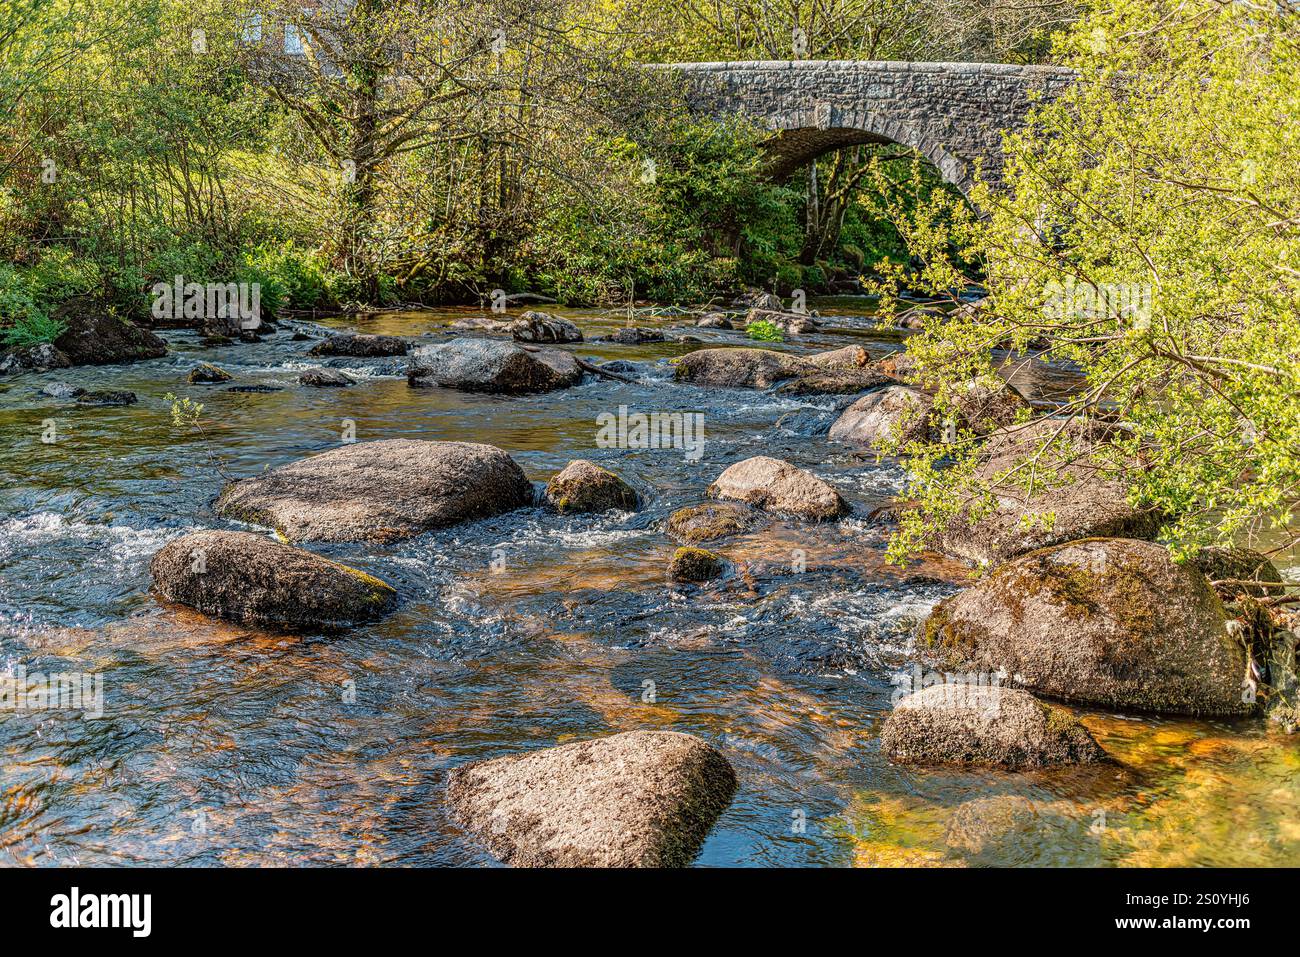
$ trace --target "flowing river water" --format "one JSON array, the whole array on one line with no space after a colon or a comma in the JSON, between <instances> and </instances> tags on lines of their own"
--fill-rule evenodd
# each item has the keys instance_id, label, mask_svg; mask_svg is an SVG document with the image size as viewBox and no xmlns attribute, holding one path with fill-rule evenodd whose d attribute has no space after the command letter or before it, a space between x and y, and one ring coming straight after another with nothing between
<instances>
[{"instance_id":1,"label":"flowing river water","mask_svg":"<svg viewBox=\"0 0 1300 957\"><path fill-rule=\"evenodd\" d=\"M919 619L968 578L963 565L935 557L900 570L883 561L888 530L867 515L904 486L898 465L825 440L837 398L790 399L752 391L675 385L668 361L701 343L583 344L567 347L594 361L629 360L637 385L593 378L565 392L508 398L406 386L403 360L312 360L287 327L258 343L205 348L196 333L166 331L173 352L163 360L0 380L0 674L80 672L103 676L104 716L92 720L79 711L0 711L0 864L481 865L493 860L445 818L440 798L447 767L639 727L693 732L718 746L737 770L741 788L699 855L699 865L1300 865L1300 741L1255 722L1200 722L1083 710L1082 719L1117 763L1100 770L1023 774L896 767L880 757L877 736ZM576 457L601 462L638 488L640 511L561 517L535 507L386 546L312 547L388 580L404 601L390 618L334 636L264 634L161 605L150 593L148 559L165 541L202 527L233 527L210 511L227 474L240 478L340 444L352 423L358 441L395 437L486 442L506 449L538 484ZM661 529L672 510L703 501L706 487L727 465L758 453L784 458L831 481L855 507L849 518L822 526L783 522L717 546L738 571L710 587L671 586L664 571L674 546ZM629 411L702 412L707 443L698 462L679 449L597 449L597 415ZM806 352L857 342L876 352L900 348L902 333L878 328L859 304L823 303L824 330L777 347ZM432 342L448 339L448 323L482 312L453 308L327 323ZM137 392L136 406L85 408L39 394L52 381ZM280 391L242 392L185 383L198 360L220 364L242 384L281 386ZM347 390L298 387L298 371L320 364L342 366L360 380ZM173 426L167 392L203 402L203 436ZM552 310L578 322L589 340L626 324L626 316L589 310ZM742 334L681 327L678 319L636 319L711 343L748 344ZM1025 384L1050 394L1052 379ZM41 442L51 419L57 441Z\"/></svg>"}]
</instances>

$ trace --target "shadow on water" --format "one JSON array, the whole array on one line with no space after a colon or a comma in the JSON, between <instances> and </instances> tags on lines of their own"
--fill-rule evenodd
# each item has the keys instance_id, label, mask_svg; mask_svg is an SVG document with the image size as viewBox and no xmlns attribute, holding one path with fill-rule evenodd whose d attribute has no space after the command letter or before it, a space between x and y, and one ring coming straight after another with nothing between
<instances>
[{"instance_id":1,"label":"shadow on water","mask_svg":"<svg viewBox=\"0 0 1300 957\"><path fill-rule=\"evenodd\" d=\"M717 744L736 767L743 786L701 853L702 865L1300 864L1300 836L1294 822L1300 750L1256 727L1084 714L1117 765L1104 771L1034 776L903 769L881 759L876 738L918 620L967 579L965 568L937 557L900 570L883 562L887 532L866 515L904 486L897 466L774 424L787 411L829 417L836 402L672 385L670 359L700 346L747 343L740 333L675 328L700 340L623 345L589 341L629 323L625 315L557 309L580 324L590 340L570 348L590 360L634 362L636 384L593 380L561 393L508 399L405 386L405 360L313 360L286 329L257 344L205 348L193 333L169 332L173 353L163 360L0 382L0 669L102 673L106 715L94 721L69 711L0 713L0 863L491 864L440 812L442 777L453 764L639 727L691 731ZM351 428L359 441L399 437L490 442L509 451L539 484L577 456L601 461L636 485L645 504L639 512L565 518L533 508L382 547L328 546L319 550L393 581L405 602L390 619L337 636L285 636L251 631L160 604L149 594L148 559L163 542L199 527L231 527L210 510L225 473L239 478L338 445ZM756 453L783 457L832 481L854 505L853 515L824 526L779 522L719 546L733 570L705 588L670 585L663 571L674 546L661 529L672 510L702 501L707 484L727 465ZM618 410L703 412L707 443L698 463L676 450L597 449L596 416ZM878 352L900 348L904 337L840 304L818 333L781 346L807 352L858 342ZM435 343L475 310L450 309L327 323ZM86 409L39 393L53 381L137 392L137 405ZM243 383L280 389L248 394L184 381L197 360L216 362ZM351 389L301 389L297 373L318 363L346 369L361 381ZM201 401L203 437L172 427L167 393ZM636 317L634 325L672 328L674 320ZM52 419L58 441L40 441Z\"/></svg>"}]
</instances>

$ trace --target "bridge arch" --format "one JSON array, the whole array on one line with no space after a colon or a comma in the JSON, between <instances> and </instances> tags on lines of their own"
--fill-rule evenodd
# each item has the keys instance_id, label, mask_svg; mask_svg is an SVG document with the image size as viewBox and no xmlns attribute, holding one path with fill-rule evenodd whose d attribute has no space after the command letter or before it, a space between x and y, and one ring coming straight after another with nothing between
<instances>
[{"instance_id":1,"label":"bridge arch","mask_svg":"<svg viewBox=\"0 0 1300 957\"><path fill-rule=\"evenodd\" d=\"M887 61L747 61L663 65L685 77L689 105L699 115L747 114L775 133L767 142L771 175L782 178L827 152L855 144L892 143L914 149L936 166L942 177L966 194L972 185L976 160L982 161L985 178L997 182L1002 169L1001 140L1004 131L1022 128L1036 97L1055 98L1074 78L1074 72L1057 67L967 63L918 63Z\"/></svg>"}]
</instances>

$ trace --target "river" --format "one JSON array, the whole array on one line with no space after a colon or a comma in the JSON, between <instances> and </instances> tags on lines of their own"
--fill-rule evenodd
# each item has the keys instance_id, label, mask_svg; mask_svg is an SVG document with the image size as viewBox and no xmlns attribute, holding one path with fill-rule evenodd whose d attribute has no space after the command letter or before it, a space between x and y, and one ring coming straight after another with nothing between
<instances>
[{"instance_id":1,"label":"river","mask_svg":"<svg viewBox=\"0 0 1300 957\"><path fill-rule=\"evenodd\" d=\"M481 865L493 860L446 819L439 800L447 767L638 727L694 732L719 747L737 770L741 788L704 845L698 865L1300 865L1300 742L1252 722L1197 722L1083 710L1080 716L1117 763L1114 767L1029 774L901 768L881 759L876 738L919 619L966 580L964 566L937 557L900 570L883 562L888 530L866 516L904 486L898 465L824 440L835 398L788 399L759 392L674 385L668 360L700 343L580 344L569 348L596 361L634 361L638 384L596 379L555 394L506 398L406 386L403 360L310 360L286 328L255 344L204 347L194 332L166 331L173 353L161 360L0 380L0 673L81 672L103 675L104 717L92 720L75 711L0 711L0 864ZM149 591L148 559L165 541L202 527L231 527L209 507L224 482L340 445L352 424L358 441L396 437L487 442L507 450L538 483L577 457L607 465L641 492L639 512L564 517L532 508L386 546L325 546L317 550L393 582L404 602L388 619L335 636L261 634L158 603ZM831 481L855 507L852 516L823 526L781 522L717 548L744 571L707 588L669 585L664 571L674 546L661 529L672 510L702 501L706 487L728 464L759 453L784 458ZM703 412L706 444L698 462L676 449L597 449L597 417L624 404L633 412ZM901 333L879 328L854 302L817 304L828 317L823 331L780 346L807 352L857 342L876 352L900 348ZM481 312L447 308L327 324L433 342L446 339L448 322ZM38 394L54 380L88 388L133 390L138 405L84 408ZM281 386L280 392L234 392L184 381L195 361L215 362L242 383ZM295 384L299 370L337 364L360 378L352 389L310 389ZM620 313L556 308L593 338L627 323ZM167 392L203 403L203 436L174 427ZM676 327L707 342L745 343L742 333ZM682 320L638 318L637 325L673 327ZM52 418L57 441L40 441Z\"/></svg>"}]
</instances>

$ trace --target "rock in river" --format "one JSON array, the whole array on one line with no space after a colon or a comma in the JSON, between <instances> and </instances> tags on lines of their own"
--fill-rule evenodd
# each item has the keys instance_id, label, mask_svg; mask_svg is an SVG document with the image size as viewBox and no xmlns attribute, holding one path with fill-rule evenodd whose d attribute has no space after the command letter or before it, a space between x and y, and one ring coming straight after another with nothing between
<instances>
[{"instance_id":1,"label":"rock in river","mask_svg":"<svg viewBox=\"0 0 1300 957\"><path fill-rule=\"evenodd\" d=\"M406 355L409 350L409 343L399 337L383 335L357 334L337 334L329 336L309 350L308 355L315 357L328 356L342 356L368 358Z\"/></svg>"},{"instance_id":2,"label":"rock in river","mask_svg":"<svg viewBox=\"0 0 1300 957\"><path fill-rule=\"evenodd\" d=\"M158 551L151 562L151 573L158 591L168 600L190 606L205 614L241 623L295 630L314 628L337 628L384 615L397 604L397 593L391 586L365 573L298 548L254 533L231 531L202 531L174 540Z\"/></svg>"},{"instance_id":3,"label":"rock in river","mask_svg":"<svg viewBox=\"0 0 1300 957\"><path fill-rule=\"evenodd\" d=\"M677 362L674 375L676 380L707 386L765 389L784 380L836 371L860 369L871 360L867 350L858 346L849 346L841 349L804 356L767 349L736 347L697 350L684 356Z\"/></svg>"},{"instance_id":4,"label":"rock in river","mask_svg":"<svg viewBox=\"0 0 1300 957\"><path fill-rule=\"evenodd\" d=\"M675 732L642 730L471 764L450 772L446 798L453 819L477 836L502 862L519 867L682 867L690 864L717 818L729 804L737 786L736 775L723 755L695 736Z\"/></svg>"},{"instance_id":5,"label":"rock in river","mask_svg":"<svg viewBox=\"0 0 1300 957\"><path fill-rule=\"evenodd\" d=\"M126 321L94 311L90 310L77 314L70 313L62 317L67 326L64 331L53 343L66 356L72 365L100 365L126 363L164 357L167 353L167 344L153 333Z\"/></svg>"},{"instance_id":6,"label":"rock in river","mask_svg":"<svg viewBox=\"0 0 1300 957\"><path fill-rule=\"evenodd\" d=\"M725 559L710 550L689 546L683 546L675 550L668 568L668 577L674 581L683 582L705 582L721 576L725 570Z\"/></svg>"},{"instance_id":7,"label":"rock in river","mask_svg":"<svg viewBox=\"0 0 1300 957\"><path fill-rule=\"evenodd\" d=\"M1203 549L1191 559L1191 564L1205 575L1209 581L1222 583L1213 586L1224 601L1234 600L1243 595L1259 598L1283 593L1284 580L1275 565L1265 556L1248 548L1232 546L1228 547L1211 546Z\"/></svg>"},{"instance_id":8,"label":"rock in river","mask_svg":"<svg viewBox=\"0 0 1300 957\"><path fill-rule=\"evenodd\" d=\"M614 509L629 511L637 509L638 496L630 486L615 474L587 460L574 460L549 480L545 493L546 500L558 511L565 513L598 512Z\"/></svg>"},{"instance_id":9,"label":"rock in river","mask_svg":"<svg viewBox=\"0 0 1300 957\"><path fill-rule=\"evenodd\" d=\"M302 371L297 380L301 385L318 388L333 388L348 387L355 384L356 380L345 373L335 369L317 368L313 368Z\"/></svg>"},{"instance_id":10,"label":"rock in river","mask_svg":"<svg viewBox=\"0 0 1300 957\"><path fill-rule=\"evenodd\" d=\"M211 384L229 382L233 376L218 366L204 362L195 366L188 375L188 381L192 384Z\"/></svg>"},{"instance_id":11,"label":"rock in river","mask_svg":"<svg viewBox=\"0 0 1300 957\"><path fill-rule=\"evenodd\" d=\"M349 445L313 456L228 485L214 506L220 514L237 520L273 527L290 541L353 541L384 542L410 537L427 530L496 514L532 504L532 485L508 454L494 446L472 443L392 439Z\"/></svg>"},{"instance_id":12,"label":"rock in river","mask_svg":"<svg viewBox=\"0 0 1300 957\"><path fill-rule=\"evenodd\" d=\"M1254 704L1242 700L1246 664L1245 649L1228 633L1224 607L1199 570L1175 564L1166 549L1153 543L1126 539L1089 539L1037 550L995 567L979 584L939 603L926 621L919 644L922 655L942 671L1005 672L1016 685L1058 699L1132 710L1181 714L1228 715L1250 713Z\"/></svg>"},{"instance_id":13,"label":"rock in river","mask_svg":"<svg viewBox=\"0 0 1300 957\"><path fill-rule=\"evenodd\" d=\"M975 482L995 485L993 500L987 503L977 491L967 498L960 513L935 540L935 547L946 554L977 563L994 563L1043 547L1090 537L1155 538L1163 521L1158 513L1129 504L1124 486L1114 476L1114 472L1094 463L1089 455L1105 448L1112 426L1084 419L1043 418L1027 424L997 430L989 435L974 474ZM1038 454L1045 441L1052 442L1040 459L1040 467L1056 471L1059 481L1047 487L1042 481L1034 491L1000 478Z\"/></svg>"},{"instance_id":14,"label":"rock in river","mask_svg":"<svg viewBox=\"0 0 1300 957\"><path fill-rule=\"evenodd\" d=\"M721 502L685 507L674 512L667 520L666 527L668 534L680 542L692 545L742 534L756 529L765 524L765 519L753 509L745 505Z\"/></svg>"},{"instance_id":15,"label":"rock in river","mask_svg":"<svg viewBox=\"0 0 1300 957\"><path fill-rule=\"evenodd\" d=\"M867 447L877 447L890 440L907 442L931 440L935 433L930 413L933 403L931 397L920 391L909 387L895 385L876 390L856 401L845 410L831 427L828 438L832 441Z\"/></svg>"},{"instance_id":16,"label":"rock in river","mask_svg":"<svg viewBox=\"0 0 1300 957\"><path fill-rule=\"evenodd\" d=\"M529 311L507 325L514 340L525 342L543 343L582 342L583 334L576 324L568 320L545 313L534 311Z\"/></svg>"},{"instance_id":17,"label":"rock in river","mask_svg":"<svg viewBox=\"0 0 1300 957\"><path fill-rule=\"evenodd\" d=\"M899 700L881 731L881 752L895 762L925 764L967 764L997 766L1011 770L1066 764L1091 763L1105 759L1105 754L1078 720L1064 709L1040 702L1024 690L983 684L944 683L922 689Z\"/></svg>"},{"instance_id":18,"label":"rock in river","mask_svg":"<svg viewBox=\"0 0 1300 957\"><path fill-rule=\"evenodd\" d=\"M60 368L66 368L72 364L68 357L49 343L40 343L35 345L15 347L0 351L0 376L16 375L26 373L38 373Z\"/></svg>"},{"instance_id":19,"label":"rock in river","mask_svg":"<svg viewBox=\"0 0 1300 957\"><path fill-rule=\"evenodd\" d=\"M767 511L787 514L810 520L833 519L850 511L847 503L834 488L814 475L787 462L766 456L756 456L734 464L725 470L708 489L709 497L744 502Z\"/></svg>"},{"instance_id":20,"label":"rock in river","mask_svg":"<svg viewBox=\"0 0 1300 957\"><path fill-rule=\"evenodd\" d=\"M408 386L417 387L439 386L463 391L508 394L521 394L550 391L575 385L582 380L582 369L571 354L562 350L523 346L517 343L485 339L462 339L420 350L415 354L408 372Z\"/></svg>"},{"instance_id":21,"label":"rock in river","mask_svg":"<svg viewBox=\"0 0 1300 957\"><path fill-rule=\"evenodd\" d=\"M134 392L123 390L101 390L82 392L77 398L77 403L81 405L94 406L125 406L135 404L138 400Z\"/></svg>"}]
</instances>

